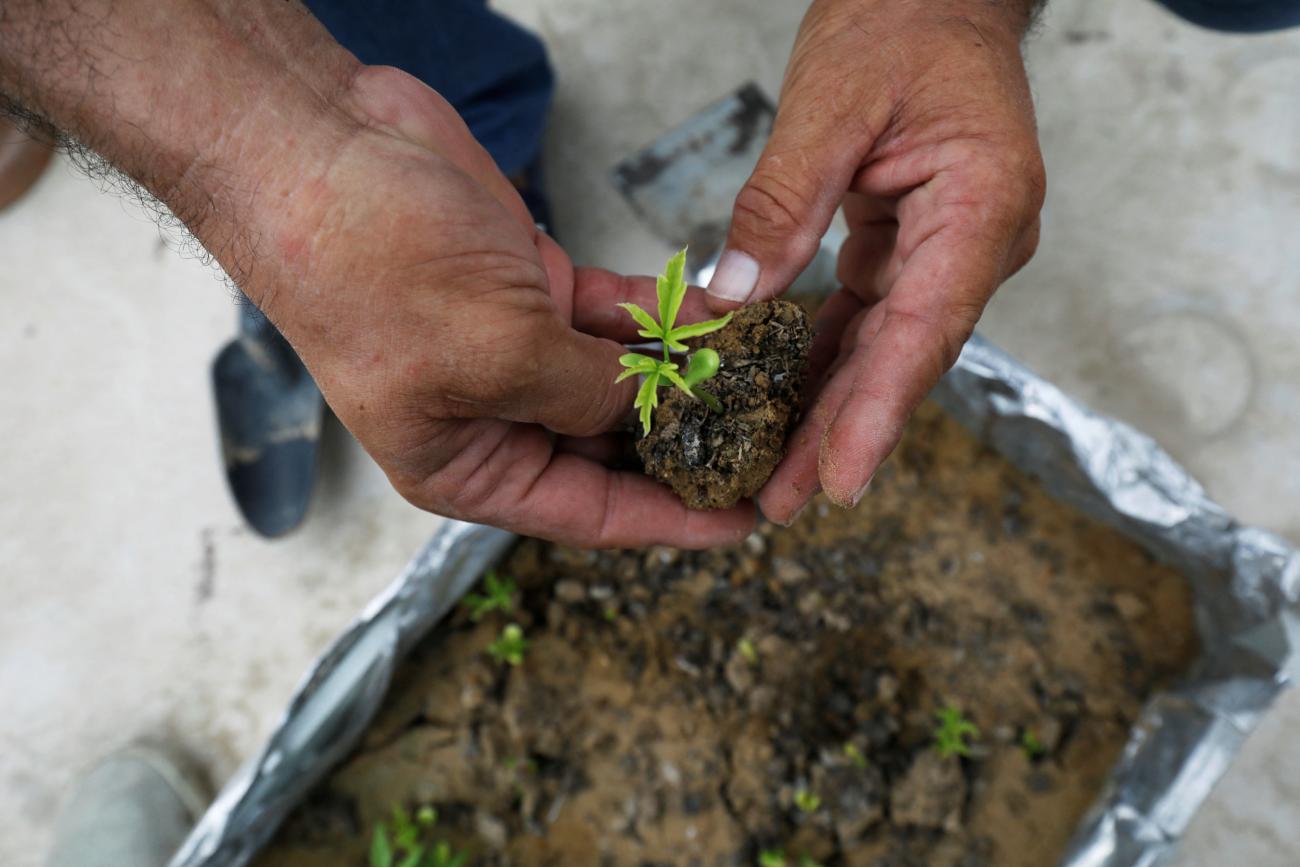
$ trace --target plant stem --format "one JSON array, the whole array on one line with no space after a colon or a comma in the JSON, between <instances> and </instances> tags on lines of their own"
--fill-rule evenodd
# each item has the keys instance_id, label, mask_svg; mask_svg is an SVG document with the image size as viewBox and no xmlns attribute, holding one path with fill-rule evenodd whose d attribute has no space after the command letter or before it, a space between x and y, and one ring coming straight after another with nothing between
<instances>
[{"instance_id":1,"label":"plant stem","mask_svg":"<svg viewBox=\"0 0 1300 867\"><path fill-rule=\"evenodd\" d=\"M696 396L700 398L713 412L719 413L723 413L723 408L717 398L702 389L695 387L693 390Z\"/></svg>"}]
</instances>

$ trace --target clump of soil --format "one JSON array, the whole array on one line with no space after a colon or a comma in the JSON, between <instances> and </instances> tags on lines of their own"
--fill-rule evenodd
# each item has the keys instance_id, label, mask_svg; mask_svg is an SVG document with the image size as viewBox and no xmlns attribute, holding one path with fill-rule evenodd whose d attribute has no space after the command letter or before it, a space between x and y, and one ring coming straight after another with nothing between
<instances>
[{"instance_id":1,"label":"clump of soil","mask_svg":"<svg viewBox=\"0 0 1300 867\"><path fill-rule=\"evenodd\" d=\"M793 866L804 855L827 867L1046 867L1053 864L1118 756L1145 697L1183 671L1196 650L1187 583L1116 533L1073 512L927 405L857 511L844 512L817 500L789 530L766 524L738 547L708 551L583 551L530 540L521 543L500 570L520 582L517 608L475 624L461 611L428 637L405 664L365 742L300 807L254 867L363 867L371 831L396 802L436 806L441 836L470 853L473 867L740 867L779 847ZM935 748L935 712L952 705L979 728L967 757L941 755ZM518 668L495 663L485 651L508 620L522 624L532 645Z\"/></svg>"},{"instance_id":2,"label":"clump of soil","mask_svg":"<svg viewBox=\"0 0 1300 867\"><path fill-rule=\"evenodd\" d=\"M654 414L651 432L636 444L647 473L670 486L688 507L696 509L724 509L758 492L784 455L786 437L797 415L812 331L805 311L794 303L776 300L741 308L726 328L695 341L696 347L710 347L718 352L722 363L717 375L700 386L719 400L724 412L714 412L703 402L671 388Z\"/></svg>"}]
</instances>

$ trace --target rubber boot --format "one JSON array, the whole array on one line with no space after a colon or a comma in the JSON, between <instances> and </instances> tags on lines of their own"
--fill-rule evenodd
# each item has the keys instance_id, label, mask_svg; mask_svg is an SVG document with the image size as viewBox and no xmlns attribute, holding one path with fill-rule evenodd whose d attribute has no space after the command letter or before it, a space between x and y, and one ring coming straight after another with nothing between
<instances>
[{"instance_id":1,"label":"rubber boot","mask_svg":"<svg viewBox=\"0 0 1300 867\"><path fill-rule=\"evenodd\" d=\"M206 786L199 775L159 749L137 745L109 756L82 779L56 827L55 841L46 867L164 867L181 844L207 803Z\"/></svg>"}]
</instances>

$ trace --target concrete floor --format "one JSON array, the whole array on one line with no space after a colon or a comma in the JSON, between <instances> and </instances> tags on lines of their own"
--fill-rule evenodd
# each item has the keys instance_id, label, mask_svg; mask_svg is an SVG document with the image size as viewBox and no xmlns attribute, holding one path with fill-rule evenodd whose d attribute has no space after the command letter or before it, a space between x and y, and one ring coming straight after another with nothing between
<instances>
[{"instance_id":1,"label":"concrete floor","mask_svg":"<svg viewBox=\"0 0 1300 867\"><path fill-rule=\"evenodd\" d=\"M438 522L396 498L364 454L337 427L326 439L326 475L305 528L272 545L245 532L228 498L218 465L206 365L233 328L236 308L212 272L165 249L149 219L59 164L21 206L0 215L0 348L1 442L0 561L4 569L0 633L0 864L37 867L66 786L95 756L140 734L167 734L194 751L222 780L260 743L309 660L402 565ZM1041 253L999 296L982 325L984 332L1070 391L1156 435L1232 513L1300 541L1300 243L1300 32L1253 39L1200 32L1143 0L1055 0L1029 53L1051 183ZM655 269L668 251L640 227L607 182L607 169L620 157L746 79L775 94L802 4L674 0L504 0L498 4L545 35L561 78L549 154L559 233L577 260L636 272ZM1300 760L1300 698L1292 696L1261 728L1194 824L1178 864L1289 867L1300 862Z\"/></svg>"}]
</instances>

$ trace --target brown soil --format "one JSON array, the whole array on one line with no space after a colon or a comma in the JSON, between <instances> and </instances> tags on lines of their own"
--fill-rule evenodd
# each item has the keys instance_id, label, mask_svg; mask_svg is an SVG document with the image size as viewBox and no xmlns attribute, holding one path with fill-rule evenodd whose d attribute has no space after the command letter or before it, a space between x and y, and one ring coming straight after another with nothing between
<instances>
[{"instance_id":1,"label":"brown soil","mask_svg":"<svg viewBox=\"0 0 1300 867\"><path fill-rule=\"evenodd\" d=\"M484 652L507 618L473 623L460 611L425 641L406 665L365 742L296 812L255 867L362 867L372 825L396 802L437 805L442 835L473 853L471 865L638 867L756 865L761 850L781 847L793 866L803 854L828 867L1045 867L1052 864L1106 777L1146 696L1184 670L1196 647L1185 581L1120 536L1049 499L1036 485L927 405L855 513L816 502L790 530L767 525L737 548L710 551L586 552L533 541L521 542L502 570L520 581L521 603L513 615L533 642L521 667L495 664ZM980 728L969 758L941 757L933 746L934 713L953 704ZM1031 756L1022 744L1027 731L1043 745Z\"/></svg>"},{"instance_id":2,"label":"brown soil","mask_svg":"<svg viewBox=\"0 0 1300 867\"><path fill-rule=\"evenodd\" d=\"M651 432L636 443L647 473L672 487L687 506L697 509L724 509L758 492L784 455L786 436L798 413L804 369L813 334L805 311L796 304L779 300L741 308L727 327L692 343L715 349L723 362L717 375L700 386L718 399L724 412L712 412L705 403L671 388L654 414Z\"/></svg>"}]
</instances>

